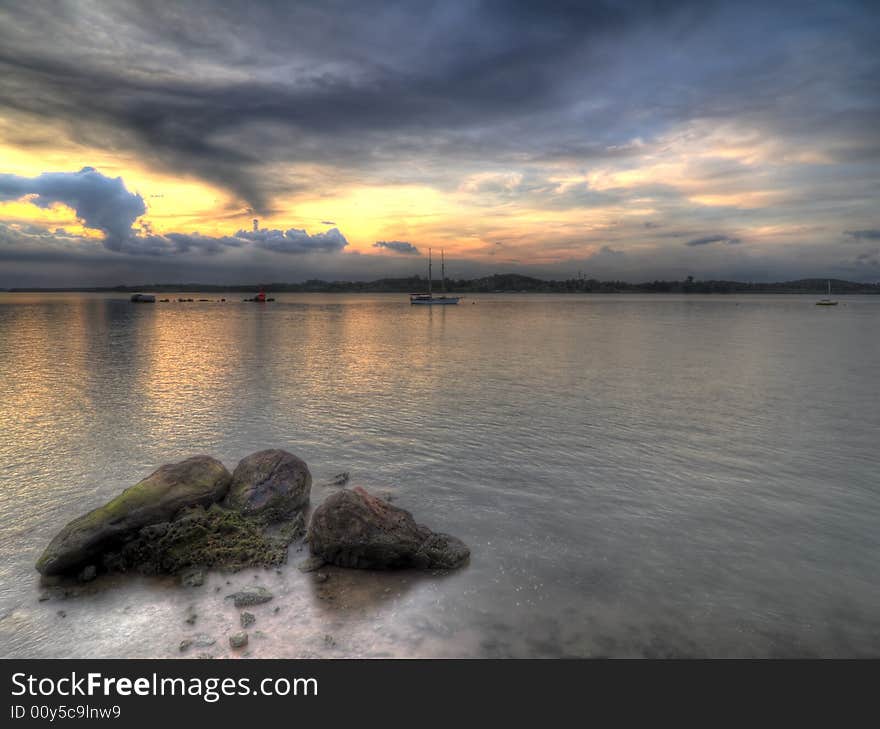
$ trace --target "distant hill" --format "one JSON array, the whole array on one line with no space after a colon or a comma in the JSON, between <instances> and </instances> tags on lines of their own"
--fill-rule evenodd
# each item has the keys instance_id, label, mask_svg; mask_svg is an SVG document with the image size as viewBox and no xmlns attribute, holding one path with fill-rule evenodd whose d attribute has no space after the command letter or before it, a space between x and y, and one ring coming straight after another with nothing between
<instances>
[{"instance_id":1,"label":"distant hill","mask_svg":"<svg viewBox=\"0 0 880 729\"><path fill-rule=\"evenodd\" d=\"M459 293L496 293L527 292L550 293L703 293L826 294L828 279L802 279L784 282L758 283L718 280L653 281L636 283L579 278L560 280L545 280L514 273L507 273L473 279L447 280L447 290ZM419 276L404 278L387 278L366 282L310 280L300 283L267 283L263 285L215 285L194 283L148 284L133 286L63 288L12 288L9 292L58 292L67 291L131 293L136 292L170 293L174 292L251 293L260 288L270 293L294 292L401 293L421 292L427 290L427 279ZM859 294L880 294L880 283L860 283L832 278L832 295ZM434 280L433 285L435 292L440 290L440 280Z\"/></svg>"}]
</instances>

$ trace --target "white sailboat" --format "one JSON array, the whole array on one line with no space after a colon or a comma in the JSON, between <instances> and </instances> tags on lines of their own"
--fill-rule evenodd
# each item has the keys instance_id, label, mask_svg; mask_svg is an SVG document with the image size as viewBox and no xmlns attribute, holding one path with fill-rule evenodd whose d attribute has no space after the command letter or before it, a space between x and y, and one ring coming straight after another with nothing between
<instances>
[{"instance_id":1,"label":"white sailboat","mask_svg":"<svg viewBox=\"0 0 880 729\"><path fill-rule=\"evenodd\" d=\"M832 281L828 280L828 298L817 301L815 305L826 306L834 306L838 304L838 302L831 299L831 282Z\"/></svg>"},{"instance_id":2,"label":"white sailboat","mask_svg":"<svg viewBox=\"0 0 880 729\"><path fill-rule=\"evenodd\" d=\"M441 283L443 295L435 297L432 293L432 254L429 247L428 268L428 290L427 294L410 294L410 303L413 305L454 305L459 303L461 297L449 296L446 295L445 269L445 259L443 250L441 249Z\"/></svg>"}]
</instances>

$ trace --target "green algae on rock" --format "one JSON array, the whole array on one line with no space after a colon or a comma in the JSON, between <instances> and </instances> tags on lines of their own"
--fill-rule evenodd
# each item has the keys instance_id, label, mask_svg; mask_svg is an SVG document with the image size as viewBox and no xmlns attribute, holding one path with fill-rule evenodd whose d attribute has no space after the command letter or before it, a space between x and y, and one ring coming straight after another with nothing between
<instances>
[{"instance_id":1,"label":"green algae on rock","mask_svg":"<svg viewBox=\"0 0 880 729\"><path fill-rule=\"evenodd\" d=\"M186 510L175 521L143 527L135 538L125 544L120 552L107 554L103 566L116 571L136 570L145 574L176 573L192 567L219 568L235 571L246 567L277 565L285 562L288 544L305 532L304 518L301 513L281 528L271 529L262 521L215 504L206 510L200 507Z\"/></svg>"}]
</instances>

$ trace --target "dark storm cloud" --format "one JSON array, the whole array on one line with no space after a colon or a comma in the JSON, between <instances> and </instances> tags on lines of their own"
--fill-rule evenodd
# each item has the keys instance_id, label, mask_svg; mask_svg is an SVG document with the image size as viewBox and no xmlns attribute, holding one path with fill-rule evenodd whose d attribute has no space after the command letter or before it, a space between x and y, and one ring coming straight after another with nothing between
<instances>
[{"instance_id":1,"label":"dark storm cloud","mask_svg":"<svg viewBox=\"0 0 880 729\"><path fill-rule=\"evenodd\" d=\"M0 201L16 200L27 197L32 204L45 208L59 203L71 207L86 227L103 231L105 235L104 241L107 248L118 251L124 248L132 235L132 226L136 219L147 211L142 197L127 190L121 177L108 178L91 167L86 167L75 173L46 173L30 178L7 174L0 174Z\"/></svg>"},{"instance_id":2,"label":"dark storm cloud","mask_svg":"<svg viewBox=\"0 0 880 729\"><path fill-rule=\"evenodd\" d=\"M715 243L722 243L730 245L740 244L741 240L740 239L724 235L713 235L689 240L684 244L687 246L693 247L709 245Z\"/></svg>"},{"instance_id":3,"label":"dark storm cloud","mask_svg":"<svg viewBox=\"0 0 880 729\"><path fill-rule=\"evenodd\" d=\"M373 244L373 248L385 249L397 253L402 254L419 255L419 249L415 246L408 242L402 241L378 241Z\"/></svg>"},{"instance_id":4,"label":"dark storm cloud","mask_svg":"<svg viewBox=\"0 0 880 729\"><path fill-rule=\"evenodd\" d=\"M832 117L844 124L848 114L816 109L814 93L837 81L837 94L871 89L877 54L870 53L870 22L842 43L846 30L859 27L858 5L818 7L779 3L769 14L763 4L616 2L566 3L337 3L154 2L91 6L64 2L60 7L21 6L0 19L0 104L13 111L61 120L76 140L107 146L131 146L171 169L192 173L231 190L259 212L268 209L275 194L300 189L301 181L263 173L267 162L317 162L366 170L383 166L400 153L423 157L445 152L448 164L474 157L534 159L578 156L584 159L634 153L633 137L650 138L673 122L698 117L751 114L755 122L806 135ZM838 60L812 59L802 51L819 27L842 41ZM863 123L855 125L852 145L877 146L870 132L877 109L862 109ZM106 31L113 40L95 52L95 29ZM790 42L780 45L777 35L796 21ZM792 68L804 78L796 89L789 84Z\"/></svg>"}]
</instances>

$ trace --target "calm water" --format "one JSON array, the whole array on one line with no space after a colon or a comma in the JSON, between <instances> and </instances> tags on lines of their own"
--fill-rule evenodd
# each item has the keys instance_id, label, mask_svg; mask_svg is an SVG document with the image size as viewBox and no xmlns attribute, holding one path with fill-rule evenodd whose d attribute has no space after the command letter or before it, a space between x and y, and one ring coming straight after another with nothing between
<instances>
[{"instance_id":1,"label":"calm water","mask_svg":"<svg viewBox=\"0 0 880 729\"><path fill-rule=\"evenodd\" d=\"M217 303L134 305L113 296L0 294L0 653L4 656L177 656L180 639L201 632L217 641L203 652L228 656L226 635L238 629L238 612L222 598L243 582L264 584L277 598L256 609L251 656L880 656L880 297L845 297L836 309L816 308L813 297L541 296L473 296L452 308L409 307L405 296L286 295L273 304ZM84 595L38 602L41 591L33 564L50 537L68 520L104 502L160 465L198 453L212 454L233 468L239 457L266 447L286 448L308 461L316 483L348 469L354 484L392 495L422 523L461 536L473 548L471 566L449 576L333 570L323 586L295 568L298 553L282 569L211 575L203 588L179 588L169 579L99 577ZM200 615L194 628L183 622L190 606ZM313 503L331 492L316 486Z\"/></svg>"}]
</instances>

